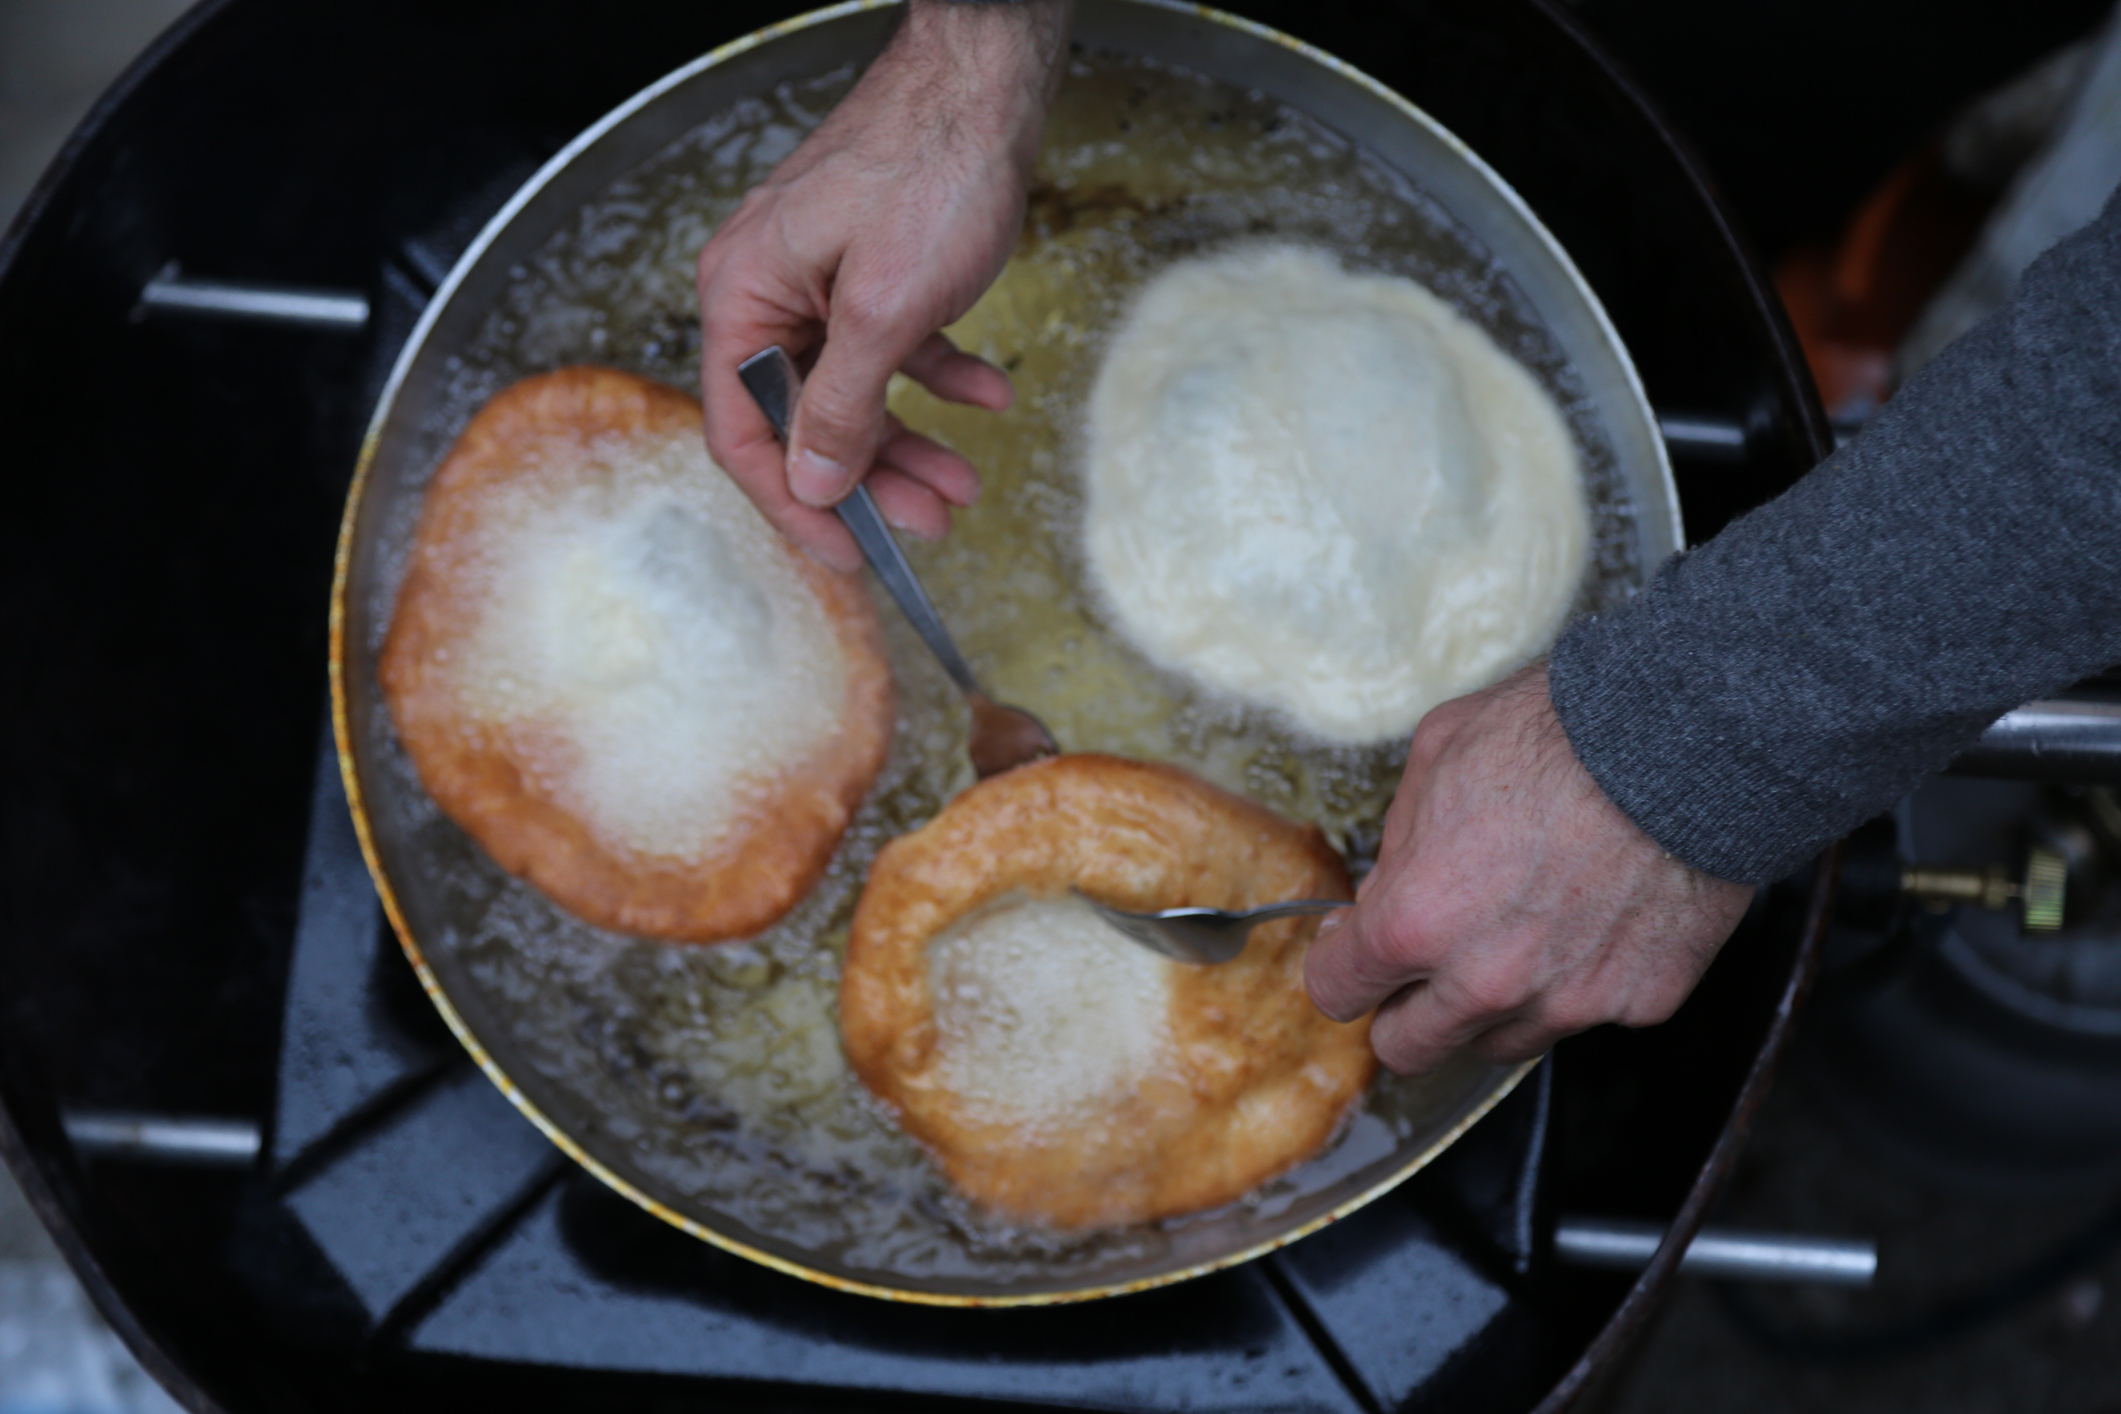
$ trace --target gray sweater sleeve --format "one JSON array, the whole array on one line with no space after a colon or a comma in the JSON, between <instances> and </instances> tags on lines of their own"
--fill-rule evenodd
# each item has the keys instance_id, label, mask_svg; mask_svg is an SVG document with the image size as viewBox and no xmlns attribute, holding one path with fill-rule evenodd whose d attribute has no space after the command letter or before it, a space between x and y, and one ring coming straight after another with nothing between
<instances>
[{"instance_id":1,"label":"gray sweater sleeve","mask_svg":"<svg viewBox=\"0 0 2121 1414\"><path fill-rule=\"evenodd\" d=\"M2093 224L2034 262L2015 300L1910 380L1866 431L1782 496L1660 568L1651 585L1620 610L1576 621L1550 655L1550 697L1578 756L1612 801L1676 858L1725 879L1756 884L1781 876L1939 768L2006 710L2121 661L2121 194Z\"/></svg>"}]
</instances>

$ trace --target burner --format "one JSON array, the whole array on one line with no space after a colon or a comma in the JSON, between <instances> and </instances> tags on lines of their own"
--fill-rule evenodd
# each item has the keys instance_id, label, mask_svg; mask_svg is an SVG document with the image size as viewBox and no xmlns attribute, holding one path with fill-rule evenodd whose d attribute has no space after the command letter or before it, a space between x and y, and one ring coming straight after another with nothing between
<instances>
[{"instance_id":1,"label":"burner","mask_svg":"<svg viewBox=\"0 0 2121 1414\"><path fill-rule=\"evenodd\" d=\"M1851 863L1850 882L1898 874L1922 886L1956 876L1960 901L1874 906L1831 934L1803 1055L1821 1091L1862 1132L1942 1181L2015 1191L2062 1192L2110 1184L2121 1176L2121 804L2111 788L1940 777L1920 787L1890 819L1874 822L1854 843L1867 864ZM1920 871L1902 867L1901 856L1920 861Z\"/></svg>"},{"instance_id":2,"label":"burner","mask_svg":"<svg viewBox=\"0 0 2121 1414\"><path fill-rule=\"evenodd\" d=\"M352 830L330 743L320 753L287 998L271 1159L282 1201L354 1298L365 1324L419 1352L610 1370L932 1395L969 1394L1140 1409L1395 1406L1432 1383L1462 1347L1524 1338L1524 1313L1511 1308L1538 1256L1535 1222L1553 1089L1547 1069L1418 1181L1287 1252L1169 1290L1069 1307L993 1312L935 1311L827 1291L714 1249L637 1209L573 1166L514 1110L441 1029L389 934Z\"/></svg>"},{"instance_id":3,"label":"burner","mask_svg":"<svg viewBox=\"0 0 2121 1414\"><path fill-rule=\"evenodd\" d=\"M1555 1213L1613 1214L1643 1225L1620 1245L1699 1219L1757 1102L1803 975L1804 888L1773 891L1671 1025L1580 1037L1443 1158L1396 1193L1278 1255L1160 1292L1044 1311L932 1311L846 1297L727 1256L633 1209L575 1169L507 1104L438 1023L381 922L317 728L332 536L364 418L436 281L520 179L605 109L688 57L784 15L743 2L681 12L643 0L610 0L592 29L554 0L282 4L225 0L195 8L110 95L0 247L0 396L23 486L0 528L0 711L9 781L0 877L0 1148L111 1320L155 1373L198 1409L456 1408L466 1396L572 1409L671 1392L855 1408L953 1397L1081 1407L1525 1408L1611 1364L1679 1256L1674 1244L1648 1277L1554 1266ZM1525 195L1599 292L1672 428L1682 500L1697 538L1811 464L1824 434L1787 340L1700 181L1636 97L1572 31L1539 6L1439 0L1392 12L1260 2L1246 13L1358 60L1449 125ZM337 322L279 328L158 313L227 281L337 287L367 302L308 306ZM213 1118L145 1131L123 1114Z\"/></svg>"}]
</instances>

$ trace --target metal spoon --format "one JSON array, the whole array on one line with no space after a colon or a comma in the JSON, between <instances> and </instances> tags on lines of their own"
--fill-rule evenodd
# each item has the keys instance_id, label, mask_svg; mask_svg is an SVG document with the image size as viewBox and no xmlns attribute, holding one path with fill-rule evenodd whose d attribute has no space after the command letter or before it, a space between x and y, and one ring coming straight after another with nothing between
<instances>
[{"instance_id":1,"label":"metal spoon","mask_svg":"<svg viewBox=\"0 0 2121 1414\"><path fill-rule=\"evenodd\" d=\"M1059 754L1060 748L1044 725L1029 712L993 701L979 685L886 526L866 486L859 484L834 508L859 545L869 565L963 695L972 713L968 752L977 777L984 779L1028 762ZM738 368L739 377L785 445L801 385L800 376L782 347L776 344L746 359Z\"/></svg>"},{"instance_id":2,"label":"metal spoon","mask_svg":"<svg viewBox=\"0 0 2121 1414\"><path fill-rule=\"evenodd\" d=\"M1180 963L1210 965L1234 961L1244 950L1253 926L1289 916L1321 914L1352 906L1348 900L1295 900L1269 904L1240 912L1201 907L1181 907L1153 913L1131 912L1108 907L1078 890L1071 890L1111 926L1140 945Z\"/></svg>"}]
</instances>

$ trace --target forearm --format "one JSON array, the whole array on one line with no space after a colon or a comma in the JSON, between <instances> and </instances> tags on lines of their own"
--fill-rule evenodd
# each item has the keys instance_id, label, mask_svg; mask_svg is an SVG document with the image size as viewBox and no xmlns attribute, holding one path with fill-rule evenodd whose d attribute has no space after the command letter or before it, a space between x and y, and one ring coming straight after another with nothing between
<instances>
[{"instance_id":1,"label":"forearm","mask_svg":"<svg viewBox=\"0 0 2121 1414\"><path fill-rule=\"evenodd\" d=\"M1012 157L1027 171L1035 158L1042 123L1065 64L1074 0L1008 0L1004 3L980 3L976 0L911 0L894 40L863 82L886 84L907 96L907 110L934 124L933 135L946 149L1006 142Z\"/></svg>"},{"instance_id":2,"label":"forearm","mask_svg":"<svg viewBox=\"0 0 2121 1414\"><path fill-rule=\"evenodd\" d=\"M1723 878L1758 883L1777 876L1938 769L2003 711L2121 660L2121 199L2092 226L2036 263L2016 301L1909 383L1867 432L1781 498L1660 571L1652 586L1622 611L1578 622L1552 656L1552 701L1584 766L1631 819L1679 859Z\"/></svg>"},{"instance_id":3,"label":"forearm","mask_svg":"<svg viewBox=\"0 0 2121 1414\"><path fill-rule=\"evenodd\" d=\"M702 388L709 451L774 525L821 562L846 572L860 567L861 553L829 508L864 480L891 525L929 539L946 533L952 507L968 506L978 491L977 473L961 455L897 423L885 409L889 381L901 373L945 400L999 411L1013 396L1006 373L951 345L940 331L964 314L992 282L1015 248L1045 115L1068 54L1069 0L1014 0L1004 5L911 0L898 31L844 101L744 201L702 250L697 271L703 335ZM742 360L773 344L810 363L785 452L735 375Z\"/></svg>"}]
</instances>

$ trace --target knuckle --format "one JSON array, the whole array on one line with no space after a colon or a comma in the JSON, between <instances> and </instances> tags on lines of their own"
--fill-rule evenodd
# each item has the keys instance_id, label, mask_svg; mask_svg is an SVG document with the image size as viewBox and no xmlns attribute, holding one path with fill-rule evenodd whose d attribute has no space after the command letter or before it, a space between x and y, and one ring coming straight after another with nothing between
<instances>
[{"instance_id":1,"label":"knuckle","mask_svg":"<svg viewBox=\"0 0 2121 1414\"><path fill-rule=\"evenodd\" d=\"M725 456L710 440L710 456L749 497L767 511L769 517L785 513L785 496L771 495L785 487L785 477L779 465L734 455Z\"/></svg>"},{"instance_id":2,"label":"knuckle","mask_svg":"<svg viewBox=\"0 0 2121 1414\"><path fill-rule=\"evenodd\" d=\"M1351 1019L1342 1014L1337 990L1331 980L1323 975L1323 970L1314 956L1306 960L1303 976L1305 991L1313 1006L1322 1014L1334 1021L1345 1021Z\"/></svg>"},{"instance_id":3,"label":"knuckle","mask_svg":"<svg viewBox=\"0 0 2121 1414\"><path fill-rule=\"evenodd\" d=\"M835 290L831 320L836 332L861 340L881 340L895 335L908 324L912 316L912 305L902 286L888 284L880 288L865 287L843 288Z\"/></svg>"},{"instance_id":4,"label":"knuckle","mask_svg":"<svg viewBox=\"0 0 2121 1414\"><path fill-rule=\"evenodd\" d=\"M1434 1066L1427 1048L1397 1030L1376 1025L1371 1032L1371 1045L1380 1062L1395 1073L1403 1076L1419 1074Z\"/></svg>"},{"instance_id":5,"label":"knuckle","mask_svg":"<svg viewBox=\"0 0 2121 1414\"><path fill-rule=\"evenodd\" d=\"M1468 697L1459 697L1437 704L1424 715L1417 727L1415 738L1416 744L1425 744L1433 751L1454 735L1475 710Z\"/></svg>"},{"instance_id":6,"label":"knuckle","mask_svg":"<svg viewBox=\"0 0 2121 1414\"><path fill-rule=\"evenodd\" d=\"M1448 916L1423 900L1422 881L1409 871L1381 865L1366 882L1361 902L1346 916L1349 926L1345 931L1360 936L1365 950L1396 963L1411 963L1430 956L1438 934L1436 918Z\"/></svg>"},{"instance_id":7,"label":"knuckle","mask_svg":"<svg viewBox=\"0 0 2121 1414\"><path fill-rule=\"evenodd\" d=\"M1656 996L1630 1001L1619 1008L1613 1019L1625 1027L1640 1028L1658 1025L1668 1020L1675 1014L1684 998L1680 996Z\"/></svg>"},{"instance_id":8,"label":"knuckle","mask_svg":"<svg viewBox=\"0 0 2121 1414\"><path fill-rule=\"evenodd\" d=\"M1592 999L1564 995L1549 1000L1538 1009L1539 1020L1544 1027L1560 1035L1573 1035L1604 1023L1613 1018L1609 1008Z\"/></svg>"},{"instance_id":9,"label":"knuckle","mask_svg":"<svg viewBox=\"0 0 2121 1414\"><path fill-rule=\"evenodd\" d=\"M1424 768L1438 757L1451 731L1443 716L1446 707L1437 707L1426 714L1418 724L1409 746L1409 763Z\"/></svg>"},{"instance_id":10,"label":"knuckle","mask_svg":"<svg viewBox=\"0 0 2121 1414\"><path fill-rule=\"evenodd\" d=\"M742 232L731 223L719 231L702 246L695 263L696 283L702 298L711 301L708 314L721 302L711 298L718 293L727 294L729 285L742 283L745 276L746 264L742 256Z\"/></svg>"},{"instance_id":11,"label":"knuckle","mask_svg":"<svg viewBox=\"0 0 2121 1414\"><path fill-rule=\"evenodd\" d=\"M1340 970L1310 958L1306 963L1304 974L1305 989L1312 1003L1320 1013L1332 1020L1345 1023L1355 1020L1367 1009L1362 1006L1355 988Z\"/></svg>"},{"instance_id":12,"label":"knuckle","mask_svg":"<svg viewBox=\"0 0 2121 1414\"><path fill-rule=\"evenodd\" d=\"M1425 961L1431 954L1430 941L1426 930L1417 924L1404 924L1387 929L1366 929L1352 940L1368 970L1377 973L1381 981L1405 980L1410 975L1423 970Z\"/></svg>"},{"instance_id":13,"label":"knuckle","mask_svg":"<svg viewBox=\"0 0 2121 1414\"><path fill-rule=\"evenodd\" d=\"M1491 1064L1503 1066L1519 1064L1545 1053L1551 1046L1551 1040L1543 1034L1515 1033L1502 1036L1483 1037L1473 1043L1470 1049L1478 1056Z\"/></svg>"},{"instance_id":14,"label":"knuckle","mask_svg":"<svg viewBox=\"0 0 2121 1414\"><path fill-rule=\"evenodd\" d=\"M1512 965L1489 962L1465 968L1450 976L1448 998L1459 1012L1474 1017L1496 1017L1511 1014L1521 1009L1530 998L1530 988L1522 970Z\"/></svg>"},{"instance_id":15,"label":"knuckle","mask_svg":"<svg viewBox=\"0 0 2121 1414\"><path fill-rule=\"evenodd\" d=\"M957 351L944 334L938 331L926 334L906 355L900 370L910 376L932 374L949 364L952 360L965 357Z\"/></svg>"},{"instance_id":16,"label":"knuckle","mask_svg":"<svg viewBox=\"0 0 2121 1414\"><path fill-rule=\"evenodd\" d=\"M801 422L803 430L798 440L802 445L821 450L845 463L852 448L862 441L865 430L881 410L864 406L859 399L837 390L827 392L821 389L814 400L807 391Z\"/></svg>"}]
</instances>

